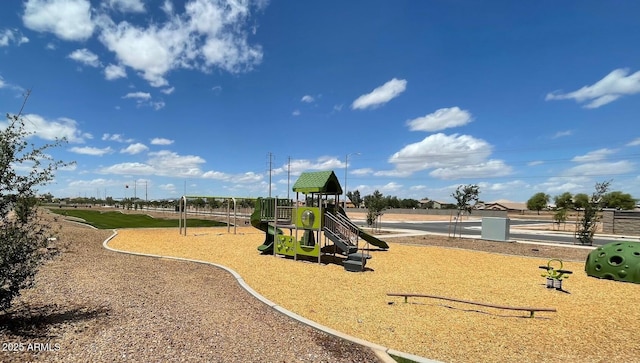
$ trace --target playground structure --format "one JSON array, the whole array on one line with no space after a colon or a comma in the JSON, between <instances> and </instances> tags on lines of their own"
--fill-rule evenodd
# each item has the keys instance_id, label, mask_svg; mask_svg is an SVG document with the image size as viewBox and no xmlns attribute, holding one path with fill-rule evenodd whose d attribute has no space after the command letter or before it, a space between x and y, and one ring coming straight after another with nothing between
<instances>
[{"instance_id":1,"label":"playground structure","mask_svg":"<svg viewBox=\"0 0 640 363\"><path fill-rule=\"evenodd\" d=\"M366 262L372 256L368 253L370 244L383 249L388 249L387 243L363 231L350 220L340 206L339 197L343 192L334 171L303 172L291 189L296 193L296 200L272 198L258 198L251 219L252 226L265 232L265 241L257 248L261 253L293 257L296 261L301 256L316 258L319 264L323 254L333 254L338 253L347 257L342 263L346 271L364 271ZM305 198L304 202L297 201L301 192ZM283 230L289 229L289 233L285 234Z\"/></svg>"},{"instance_id":2,"label":"playground structure","mask_svg":"<svg viewBox=\"0 0 640 363\"><path fill-rule=\"evenodd\" d=\"M612 242L599 247L590 252L585 263L585 271L588 276L625 282L640 283L640 242Z\"/></svg>"}]
</instances>

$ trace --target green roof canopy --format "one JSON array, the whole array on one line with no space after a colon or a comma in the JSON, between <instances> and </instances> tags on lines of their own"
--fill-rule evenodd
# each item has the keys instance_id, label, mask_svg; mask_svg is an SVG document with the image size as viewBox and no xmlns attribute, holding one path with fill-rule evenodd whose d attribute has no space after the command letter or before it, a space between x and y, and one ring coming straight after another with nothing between
<instances>
[{"instance_id":1,"label":"green roof canopy","mask_svg":"<svg viewBox=\"0 0 640 363\"><path fill-rule=\"evenodd\" d=\"M322 171L318 172L303 172L293 186L292 191L307 194L313 193L328 194L332 194L337 195L342 194L342 189L338 180L338 179L333 171Z\"/></svg>"}]
</instances>

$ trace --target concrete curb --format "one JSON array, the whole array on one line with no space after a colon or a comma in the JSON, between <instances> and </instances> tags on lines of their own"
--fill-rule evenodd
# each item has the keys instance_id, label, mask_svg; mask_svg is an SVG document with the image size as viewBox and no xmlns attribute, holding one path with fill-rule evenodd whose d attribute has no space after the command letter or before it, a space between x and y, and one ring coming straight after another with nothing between
<instances>
[{"instance_id":1,"label":"concrete curb","mask_svg":"<svg viewBox=\"0 0 640 363\"><path fill-rule=\"evenodd\" d=\"M317 330L371 349L383 363L393 363L395 361L389 354L411 360L418 363L442 363L438 361L398 351L355 337L346 334L325 326L319 324L290 311L280 306L261 295L249 286L237 272L225 266L206 261L178 257L158 255L126 251L113 248L107 245L111 240L117 236L117 230L113 230L113 234L106 239L103 243L103 247L108 250L113 252L139 256L171 259L180 261L191 262L208 265L219 268L228 272L234 277L239 285L258 300L282 314L298 321Z\"/></svg>"}]
</instances>

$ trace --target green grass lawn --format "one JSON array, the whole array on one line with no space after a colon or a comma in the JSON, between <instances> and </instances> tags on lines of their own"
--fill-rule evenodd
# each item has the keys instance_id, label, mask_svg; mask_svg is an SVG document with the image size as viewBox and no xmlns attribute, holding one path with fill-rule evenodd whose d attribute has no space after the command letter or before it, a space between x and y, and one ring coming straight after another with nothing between
<instances>
[{"instance_id":1,"label":"green grass lawn","mask_svg":"<svg viewBox=\"0 0 640 363\"><path fill-rule=\"evenodd\" d=\"M129 228L144 228L179 227L179 219L165 219L153 218L144 214L127 214L116 211L110 211L104 212L92 210L72 209L60 209L50 208L51 212L65 216L80 218L86 223L100 229ZM188 219L187 223L188 227L209 227L226 226L226 223L209 220L197 219Z\"/></svg>"}]
</instances>

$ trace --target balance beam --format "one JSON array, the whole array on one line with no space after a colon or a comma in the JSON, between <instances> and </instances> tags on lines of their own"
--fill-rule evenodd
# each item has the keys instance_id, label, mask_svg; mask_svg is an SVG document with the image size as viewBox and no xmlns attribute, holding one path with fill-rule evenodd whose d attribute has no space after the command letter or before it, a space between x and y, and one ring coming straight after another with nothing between
<instances>
[{"instance_id":1,"label":"balance beam","mask_svg":"<svg viewBox=\"0 0 640 363\"><path fill-rule=\"evenodd\" d=\"M459 299L439 296L431 295L420 294L406 293L387 293L388 296L397 296L404 297L406 304L408 301L408 297L420 297L438 299L456 302L463 303L492 308L509 310L522 311L529 311L530 313L529 318L533 318L536 311L553 312L558 311L554 308L548 308L526 307L520 307L504 306Z\"/></svg>"}]
</instances>

